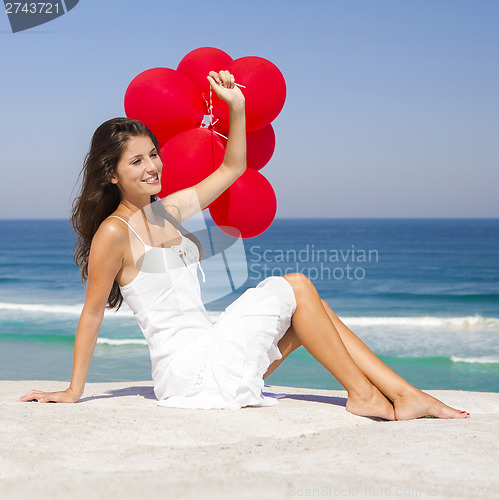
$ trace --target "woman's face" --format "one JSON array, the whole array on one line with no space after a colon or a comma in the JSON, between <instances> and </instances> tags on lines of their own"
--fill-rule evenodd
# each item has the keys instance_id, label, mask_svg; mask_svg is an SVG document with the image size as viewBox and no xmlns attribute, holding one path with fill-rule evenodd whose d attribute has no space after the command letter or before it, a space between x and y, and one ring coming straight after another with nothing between
<instances>
[{"instance_id":1,"label":"woman's face","mask_svg":"<svg viewBox=\"0 0 499 500\"><path fill-rule=\"evenodd\" d=\"M122 195L134 198L144 196L144 198L159 193L161 186L160 182L161 180L162 162L157 150L149 136L136 136L130 138L118 163L116 171L111 178L111 182L117 185Z\"/></svg>"}]
</instances>

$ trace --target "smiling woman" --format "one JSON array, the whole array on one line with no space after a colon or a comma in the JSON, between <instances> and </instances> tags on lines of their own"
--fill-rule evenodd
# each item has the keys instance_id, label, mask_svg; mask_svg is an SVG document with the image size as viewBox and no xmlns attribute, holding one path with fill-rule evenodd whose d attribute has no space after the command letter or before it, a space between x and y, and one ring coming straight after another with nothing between
<instances>
[{"instance_id":1,"label":"smiling woman","mask_svg":"<svg viewBox=\"0 0 499 500\"><path fill-rule=\"evenodd\" d=\"M157 194L157 187L160 183L162 164L157 147L152 141L149 136L139 136L130 138L115 171L110 178L110 182L118 187L121 193L126 193L131 199L135 196L143 197L144 193L149 194L151 196ZM154 187L145 192L149 185Z\"/></svg>"},{"instance_id":2,"label":"smiling woman","mask_svg":"<svg viewBox=\"0 0 499 500\"><path fill-rule=\"evenodd\" d=\"M71 221L78 238L74 250L75 260L81 271L83 281L87 280L90 251L93 238L106 217L118 209L121 202L121 193L123 181L128 185L129 181L123 174L132 175L137 183L145 178L144 169L132 164L143 162L142 157L147 155L147 163L149 167L154 164L156 172L161 170L161 161L157 152L158 144L154 135L141 122L122 118L115 118L104 123L98 127L93 136L89 152L86 156L82 170L82 181L81 194L74 200ZM109 308L118 307L123 303L118 284L114 281L109 296ZM157 188L141 185L141 189L148 189L149 202L153 201Z\"/></svg>"},{"instance_id":3,"label":"smiling woman","mask_svg":"<svg viewBox=\"0 0 499 500\"><path fill-rule=\"evenodd\" d=\"M160 188L162 166L157 139L142 122L125 118L114 118L100 125L93 135L90 148L83 165L81 193L74 201L71 222L78 237L74 251L75 260L81 270L82 280L87 282L86 297L75 338L73 372L70 387L65 391L56 393L30 392L22 400L35 399L39 401L74 402L81 397L106 305L111 308L119 308L123 300L123 293L132 282L136 283L144 262L138 262L136 248L141 245L148 250L171 250L182 245L182 255L177 256L191 274L193 262L202 255L202 248L198 239L182 227L181 222L213 201L245 171L246 161L244 97L234 83L234 77L225 70L218 73L211 71L208 80L216 94L228 104L231 115L231 129L223 163L210 177L191 188L170 195L163 204L156 201ZM135 219L144 224L145 233L140 234L132 226ZM144 217L151 205L155 209L148 219ZM159 276L162 285L166 285L164 276ZM159 242L159 248L152 247L155 241ZM150 245L144 242L148 237Z\"/></svg>"},{"instance_id":4,"label":"smiling woman","mask_svg":"<svg viewBox=\"0 0 499 500\"><path fill-rule=\"evenodd\" d=\"M380 417L388 420L416 418L427 415L449 418L466 418L466 414L448 406L412 386L388 367L338 318L305 275L297 273L269 277L247 290L213 323L204 307L197 272L202 271L200 260L202 249L199 241L182 227L182 223L209 205L244 173L246 166L246 137L244 97L230 72L210 72L208 79L216 94L227 103L230 111L230 128L224 159L219 168L195 185L158 200L162 167L157 140L142 123L124 117L106 121L95 132L83 171L82 190L73 207L72 224L78 235L75 258L87 283L85 302L76 333L71 383L66 391L51 393L34 390L22 397L20 401L75 402L81 397L106 306L119 307L124 299L133 313L149 345L155 394L160 406L205 409L219 408L235 409L247 406L274 406L279 400L263 395L264 379L275 370L290 353L302 345L344 386L348 393L347 410L355 415Z\"/></svg>"}]
</instances>

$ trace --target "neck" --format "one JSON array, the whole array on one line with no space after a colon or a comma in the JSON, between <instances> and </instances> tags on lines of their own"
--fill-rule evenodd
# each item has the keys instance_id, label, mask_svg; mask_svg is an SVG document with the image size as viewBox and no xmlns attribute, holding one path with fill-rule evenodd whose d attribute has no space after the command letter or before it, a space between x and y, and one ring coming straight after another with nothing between
<instances>
[{"instance_id":1,"label":"neck","mask_svg":"<svg viewBox=\"0 0 499 500\"><path fill-rule=\"evenodd\" d=\"M131 215L147 206L151 203L149 195L147 198L143 198L135 200L133 200L126 198L122 198L120 202L120 207L124 208Z\"/></svg>"}]
</instances>

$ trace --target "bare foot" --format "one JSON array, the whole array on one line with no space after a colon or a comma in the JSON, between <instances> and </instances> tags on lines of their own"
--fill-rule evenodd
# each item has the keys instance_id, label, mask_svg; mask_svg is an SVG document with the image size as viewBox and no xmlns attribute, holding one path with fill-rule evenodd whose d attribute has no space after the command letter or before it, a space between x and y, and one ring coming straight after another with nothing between
<instances>
[{"instance_id":1,"label":"bare foot","mask_svg":"<svg viewBox=\"0 0 499 500\"><path fill-rule=\"evenodd\" d=\"M417 389L400 397L394 400L395 414L396 420L404 420L415 419L427 416L431 416L439 418L452 419L469 418L469 413L458 410L448 406L437 399Z\"/></svg>"},{"instance_id":2,"label":"bare foot","mask_svg":"<svg viewBox=\"0 0 499 500\"><path fill-rule=\"evenodd\" d=\"M376 387L372 386L368 392L357 394L349 393L346 405L347 411L358 416L373 417L380 417L387 420L395 420L394 407Z\"/></svg>"}]
</instances>

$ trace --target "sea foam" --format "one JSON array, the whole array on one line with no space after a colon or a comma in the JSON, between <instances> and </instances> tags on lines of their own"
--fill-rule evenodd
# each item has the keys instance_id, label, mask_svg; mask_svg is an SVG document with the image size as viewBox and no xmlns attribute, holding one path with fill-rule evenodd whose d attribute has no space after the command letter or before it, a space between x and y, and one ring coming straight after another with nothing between
<instances>
[{"instance_id":1,"label":"sea foam","mask_svg":"<svg viewBox=\"0 0 499 500\"><path fill-rule=\"evenodd\" d=\"M499 329L499 318L488 317L483 317L479 315L473 316L448 317L432 316L372 316L361 316L339 317L347 326L392 326L407 327L430 328L462 328ZM12 303L0 302L0 311L25 312L40 315L53 314L62 315L79 316L83 308L83 304L66 305L60 304L51 305L47 304ZM106 310L105 314L106 318L122 317L133 317L133 314L127 306L123 305L119 311ZM208 315L213 322L216 322L222 311L208 311Z\"/></svg>"},{"instance_id":2,"label":"sea foam","mask_svg":"<svg viewBox=\"0 0 499 500\"><path fill-rule=\"evenodd\" d=\"M463 357L451 356L450 358L452 362L459 363L468 363L491 364L499 364L499 359L498 357L494 358L486 357Z\"/></svg>"}]
</instances>

